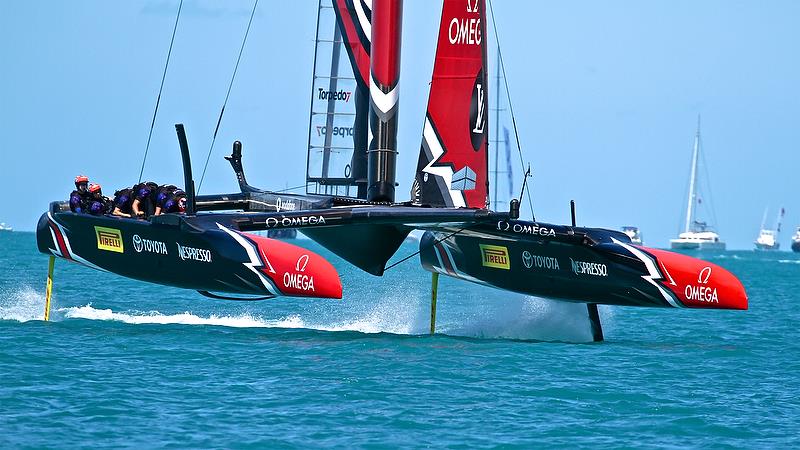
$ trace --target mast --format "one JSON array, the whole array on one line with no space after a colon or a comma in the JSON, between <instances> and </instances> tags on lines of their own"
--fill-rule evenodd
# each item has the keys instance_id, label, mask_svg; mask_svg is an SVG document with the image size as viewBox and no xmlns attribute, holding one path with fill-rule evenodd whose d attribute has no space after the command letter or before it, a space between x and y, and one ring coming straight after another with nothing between
<instances>
[{"instance_id":1,"label":"mast","mask_svg":"<svg viewBox=\"0 0 800 450\"><path fill-rule=\"evenodd\" d=\"M697 166L700 148L700 115L698 114L697 128L694 143L690 179L689 195L688 199L685 228L685 232L689 232L691 227L693 214L695 206L696 196L695 190L696 188Z\"/></svg>"},{"instance_id":2,"label":"mast","mask_svg":"<svg viewBox=\"0 0 800 450\"><path fill-rule=\"evenodd\" d=\"M499 93L500 91L500 58L499 43L497 49L496 79L495 100L496 100L495 111L495 121L494 138L495 152L494 171L495 179L493 189L493 194L492 207L496 210L498 209L497 198L497 194L499 175L499 166L498 164L500 147L499 144L499 127L500 97Z\"/></svg>"},{"instance_id":3,"label":"mast","mask_svg":"<svg viewBox=\"0 0 800 450\"><path fill-rule=\"evenodd\" d=\"M372 49L370 61L370 113L369 124L371 135L367 157L367 177L368 181L367 200L394 202L395 193L398 117L398 103L403 0L373 0L371 23Z\"/></svg>"},{"instance_id":4,"label":"mast","mask_svg":"<svg viewBox=\"0 0 800 450\"><path fill-rule=\"evenodd\" d=\"M780 233L781 229L781 225L785 210L782 206L778 213L776 228L776 238L778 233Z\"/></svg>"}]
</instances>

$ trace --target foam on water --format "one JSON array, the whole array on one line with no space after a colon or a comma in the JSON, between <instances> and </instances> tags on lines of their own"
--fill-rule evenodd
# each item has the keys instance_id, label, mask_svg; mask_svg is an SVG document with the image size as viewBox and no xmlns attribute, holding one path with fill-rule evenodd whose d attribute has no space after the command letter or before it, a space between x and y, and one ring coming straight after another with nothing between
<instances>
[{"instance_id":1,"label":"foam on water","mask_svg":"<svg viewBox=\"0 0 800 450\"><path fill-rule=\"evenodd\" d=\"M800 264L800 260L792 260L782 259L777 261L780 263L789 264Z\"/></svg>"},{"instance_id":2,"label":"foam on water","mask_svg":"<svg viewBox=\"0 0 800 450\"><path fill-rule=\"evenodd\" d=\"M10 290L4 290L0 292L0 320L11 320L21 322L44 319L44 310L45 296L28 286L22 286L18 288Z\"/></svg>"},{"instance_id":3,"label":"foam on water","mask_svg":"<svg viewBox=\"0 0 800 450\"><path fill-rule=\"evenodd\" d=\"M247 313L243 314L226 316L212 315L205 317L188 312L176 314L164 314L157 311L141 312L132 311L124 312L116 312L110 309L97 309L90 304L83 306L62 308L58 310L68 319L80 319L106 321L117 321L134 325L145 324L172 324L187 325L220 326L239 328L267 328L310 329L322 331L355 331L365 333L378 333L385 332L397 334L410 334L410 326L402 324L396 316L387 315L380 308L373 311L365 317L328 324L304 318L297 314L287 316L276 319L268 319Z\"/></svg>"},{"instance_id":4,"label":"foam on water","mask_svg":"<svg viewBox=\"0 0 800 450\"><path fill-rule=\"evenodd\" d=\"M429 310L427 304L420 304L397 298L385 298L365 310L355 311L350 316L332 318L329 314L315 315L294 314L272 319L249 313L203 316L188 311L174 314L167 314L157 311L118 311L96 308L91 305L54 309L51 320L78 319L121 322L136 325L142 324L220 326L236 328L267 328L306 329L333 332L351 331L369 334L384 333L404 335L427 334L429 329ZM530 297L510 295L498 307L479 308L470 314L452 317L440 311L437 332L454 336L578 342L591 341L591 332L585 305L565 303ZM2 293L3 301L0 305L0 320L26 321L43 320L44 295L30 287L25 286ZM605 329L609 327L611 309L601 309L601 320Z\"/></svg>"},{"instance_id":5,"label":"foam on water","mask_svg":"<svg viewBox=\"0 0 800 450\"><path fill-rule=\"evenodd\" d=\"M296 313L275 319L268 319L248 313L233 315L210 315L206 317L189 312L166 314L156 311L141 312L137 311L116 312L110 309L98 309L89 304L84 306L63 308L56 310L66 319L78 319L121 322L134 325L147 324L173 324L193 326L220 326L238 328L265 328L306 329L331 332L351 331L369 334L386 333L403 335L426 334L429 326L428 315L422 315L414 305L392 303L384 301L362 315L336 320L327 320L323 317L304 317ZM448 335L483 338L499 338L577 342L586 342L592 339L585 305L560 303L536 298L524 298L520 301L507 302L499 314L496 310L490 314L476 314L448 323L439 323L436 331ZM601 309L601 319L606 329L612 315L605 309Z\"/></svg>"},{"instance_id":6,"label":"foam on water","mask_svg":"<svg viewBox=\"0 0 800 450\"><path fill-rule=\"evenodd\" d=\"M485 338L498 338L574 342L592 342L591 329L586 304L567 303L532 297L518 297L505 300L502 308L494 309L487 314L477 314L470 320L463 323L449 325L443 332L449 334ZM606 330L611 316L607 308L600 308L601 322Z\"/></svg>"},{"instance_id":7,"label":"foam on water","mask_svg":"<svg viewBox=\"0 0 800 450\"><path fill-rule=\"evenodd\" d=\"M110 309L97 309L90 304L86 306L62 308L57 311L64 313L64 317L70 319L80 319L106 321L117 321L132 324L158 324L203 325L222 326L238 328L251 328L282 327L291 328L292 321L279 320L275 321L267 321L261 318L248 314L229 316L223 316L211 315L207 317L198 316L190 312L186 312L175 314L163 314L157 311L143 312L115 312Z\"/></svg>"}]
</instances>

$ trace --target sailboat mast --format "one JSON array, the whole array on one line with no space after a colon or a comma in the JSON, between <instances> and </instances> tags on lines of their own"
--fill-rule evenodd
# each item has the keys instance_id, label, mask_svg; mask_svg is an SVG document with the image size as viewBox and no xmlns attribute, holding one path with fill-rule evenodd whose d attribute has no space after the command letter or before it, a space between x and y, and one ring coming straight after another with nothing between
<instances>
[{"instance_id":1,"label":"sailboat mast","mask_svg":"<svg viewBox=\"0 0 800 450\"><path fill-rule=\"evenodd\" d=\"M399 88L402 16L403 0L374 0L372 4L371 31L370 86L370 128L372 136L367 156L367 172L368 184L367 197L368 201L393 202L395 198L396 157L397 153L398 96Z\"/></svg>"},{"instance_id":2,"label":"sailboat mast","mask_svg":"<svg viewBox=\"0 0 800 450\"><path fill-rule=\"evenodd\" d=\"M495 97L496 95L495 117L494 142L495 146L494 177L495 175L493 198L492 204L494 209L498 211L497 194L499 175L499 166L498 164L500 147L499 146L499 122L500 102L500 98L499 94L500 90L500 50L498 44L497 51L496 78L496 84Z\"/></svg>"},{"instance_id":3,"label":"sailboat mast","mask_svg":"<svg viewBox=\"0 0 800 450\"><path fill-rule=\"evenodd\" d=\"M698 116L697 128L694 143L690 179L689 195L688 199L685 228L685 232L689 232L691 227L692 219L695 206L696 196L695 191L696 187L697 169L700 147L700 114Z\"/></svg>"},{"instance_id":4,"label":"sailboat mast","mask_svg":"<svg viewBox=\"0 0 800 450\"><path fill-rule=\"evenodd\" d=\"M781 225L784 214L784 210L785 211L783 207L781 207L778 212L778 215L776 225L776 236L781 230Z\"/></svg>"}]
</instances>

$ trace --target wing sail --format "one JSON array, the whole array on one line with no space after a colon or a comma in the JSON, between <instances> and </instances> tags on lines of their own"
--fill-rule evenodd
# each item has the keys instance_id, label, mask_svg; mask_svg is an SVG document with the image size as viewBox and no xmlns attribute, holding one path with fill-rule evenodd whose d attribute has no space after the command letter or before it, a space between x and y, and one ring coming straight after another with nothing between
<instances>
[{"instance_id":1,"label":"wing sail","mask_svg":"<svg viewBox=\"0 0 800 450\"><path fill-rule=\"evenodd\" d=\"M488 158L487 154L488 118L488 92L485 33L486 27L485 0L444 0L432 80L416 176L412 190L412 199L415 203L443 207L486 208L488 199Z\"/></svg>"}]
</instances>

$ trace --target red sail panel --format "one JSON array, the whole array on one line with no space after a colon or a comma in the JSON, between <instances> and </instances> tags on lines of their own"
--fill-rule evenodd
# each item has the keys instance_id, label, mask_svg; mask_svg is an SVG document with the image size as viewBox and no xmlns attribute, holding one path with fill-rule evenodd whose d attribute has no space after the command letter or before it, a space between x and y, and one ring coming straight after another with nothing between
<instances>
[{"instance_id":1,"label":"red sail panel","mask_svg":"<svg viewBox=\"0 0 800 450\"><path fill-rule=\"evenodd\" d=\"M359 85L369 87L370 67L371 10L363 0L334 0L333 4L337 20L341 29L346 49Z\"/></svg>"},{"instance_id":2,"label":"red sail panel","mask_svg":"<svg viewBox=\"0 0 800 450\"><path fill-rule=\"evenodd\" d=\"M487 207L488 193L488 97L487 90L485 0L445 0L442 13L434 68L416 178L411 199L418 203L436 206L482 208Z\"/></svg>"},{"instance_id":3,"label":"red sail panel","mask_svg":"<svg viewBox=\"0 0 800 450\"><path fill-rule=\"evenodd\" d=\"M373 6L375 11L372 22L373 32L376 36L372 43L373 47L371 68L374 79L384 91L388 91L395 86L399 78L400 66L400 55L402 12L403 0L376 0Z\"/></svg>"}]
</instances>

